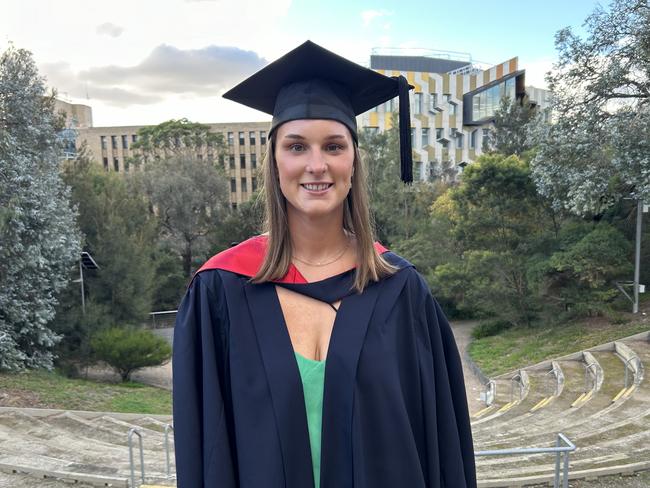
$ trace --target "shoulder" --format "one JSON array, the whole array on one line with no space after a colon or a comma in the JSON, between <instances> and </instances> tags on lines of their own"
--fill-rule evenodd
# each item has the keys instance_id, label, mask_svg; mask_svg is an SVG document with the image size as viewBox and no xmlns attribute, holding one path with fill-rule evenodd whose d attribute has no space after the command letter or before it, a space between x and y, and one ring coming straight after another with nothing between
<instances>
[{"instance_id":1,"label":"shoulder","mask_svg":"<svg viewBox=\"0 0 650 488\"><path fill-rule=\"evenodd\" d=\"M250 238L238 244L215 255L205 262L197 272L197 274L202 273L205 271L219 269L247 276L254 276L262 265L267 245L267 237L264 235L259 235Z\"/></svg>"},{"instance_id":2,"label":"shoulder","mask_svg":"<svg viewBox=\"0 0 650 488\"><path fill-rule=\"evenodd\" d=\"M398 271L392 276L400 276L404 281L405 290L421 298L423 298L431 294L429 287L426 281L413 264L405 258L391 251L387 251L382 254L382 257L389 263L398 268Z\"/></svg>"}]
</instances>

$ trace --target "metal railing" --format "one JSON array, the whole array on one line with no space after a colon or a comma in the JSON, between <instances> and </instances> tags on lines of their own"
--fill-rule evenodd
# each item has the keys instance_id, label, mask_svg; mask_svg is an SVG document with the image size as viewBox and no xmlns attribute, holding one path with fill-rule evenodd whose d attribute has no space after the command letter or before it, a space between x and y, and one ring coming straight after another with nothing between
<instances>
[{"instance_id":1,"label":"metal railing","mask_svg":"<svg viewBox=\"0 0 650 488\"><path fill-rule=\"evenodd\" d=\"M174 326L175 316L178 310L172 310L168 311L161 311L153 312L149 313L151 320L151 326L153 329L162 328L169 328Z\"/></svg>"},{"instance_id":2,"label":"metal railing","mask_svg":"<svg viewBox=\"0 0 650 488\"><path fill-rule=\"evenodd\" d=\"M128 433L128 440L131 481L130 488L136 488L135 473L135 465L133 455L133 445L132 438L134 434L138 436L139 442L140 457L141 477L141 482L145 483L145 473L143 447L143 436L137 428L131 428ZM173 424L164 424L164 444L166 459L166 476L168 480L172 478L171 472L169 432L174 430Z\"/></svg>"},{"instance_id":3,"label":"metal railing","mask_svg":"<svg viewBox=\"0 0 650 488\"><path fill-rule=\"evenodd\" d=\"M558 433L555 447L541 448L522 448L512 449L490 450L474 452L476 457L485 456L497 456L527 454L555 453L556 459L555 458L554 488L560 488L560 483L561 463L562 465L562 488L569 488L569 458L570 452L576 451L576 447L563 433Z\"/></svg>"},{"instance_id":4,"label":"metal railing","mask_svg":"<svg viewBox=\"0 0 650 488\"><path fill-rule=\"evenodd\" d=\"M166 475L169 480L171 478L170 463L169 434L169 430L174 431L173 424L165 424L164 431L164 442L166 457Z\"/></svg>"},{"instance_id":5,"label":"metal railing","mask_svg":"<svg viewBox=\"0 0 650 488\"><path fill-rule=\"evenodd\" d=\"M637 370L633 372L634 374L634 384L638 383L638 371L640 370L641 364L640 358L637 356L633 356L628 359L624 362L625 374L625 388L628 389L628 381L630 365L631 361L637 361Z\"/></svg>"},{"instance_id":6,"label":"metal railing","mask_svg":"<svg viewBox=\"0 0 650 488\"><path fill-rule=\"evenodd\" d=\"M132 440L133 434L137 434L139 441L140 458L141 476L141 480L143 484L145 481L145 469L144 464L143 441L142 434L135 428L131 428L128 433L129 460L130 460L131 487L135 487L135 469L133 455L133 449Z\"/></svg>"}]
</instances>

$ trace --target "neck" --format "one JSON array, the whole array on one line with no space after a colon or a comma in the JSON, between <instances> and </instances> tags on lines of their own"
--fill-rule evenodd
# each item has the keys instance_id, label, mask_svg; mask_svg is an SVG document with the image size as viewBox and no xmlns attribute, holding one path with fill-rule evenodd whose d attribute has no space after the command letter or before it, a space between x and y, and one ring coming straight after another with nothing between
<instances>
[{"instance_id":1,"label":"neck","mask_svg":"<svg viewBox=\"0 0 650 488\"><path fill-rule=\"evenodd\" d=\"M339 212L316 218L307 218L301 215L296 215L292 212L288 212L288 224L294 253L303 259L317 261L329 258L341 251L347 243L347 237L343 228L343 211Z\"/></svg>"}]
</instances>

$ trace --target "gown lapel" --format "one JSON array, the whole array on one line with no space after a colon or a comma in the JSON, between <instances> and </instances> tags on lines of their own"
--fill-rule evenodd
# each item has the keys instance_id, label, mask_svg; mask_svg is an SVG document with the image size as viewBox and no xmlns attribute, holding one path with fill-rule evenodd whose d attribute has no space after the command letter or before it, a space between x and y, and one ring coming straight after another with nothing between
<instances>
[{"instance_id":1,"label":"gown lapel","mask_svg":"<svg viewBox=\"0 0 650 488\"><path fill-rule=\"evenodd\" d=\"M291 344L275 289L272 283L256 284L245 284L245 291L269 386L278 429L287 488L302 488L314 486L310 447L302 384Z\"/></svg>"}]
</instances>

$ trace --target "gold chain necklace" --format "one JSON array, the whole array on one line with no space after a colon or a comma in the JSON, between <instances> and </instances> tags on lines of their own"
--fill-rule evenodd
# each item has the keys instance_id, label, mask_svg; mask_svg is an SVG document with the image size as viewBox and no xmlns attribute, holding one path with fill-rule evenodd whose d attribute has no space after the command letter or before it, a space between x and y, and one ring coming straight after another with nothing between
<instances>
[{"instance_id":1,"label":"gold chain necklace","mask_svg":"<svg viewBox=\"0 0 650 488\"><path fill-rule=\"evenodd\" d=\"M342 258L346 251L349 246L349 239L346 244L338 255L333 259L329 261L325 262L320 261L315 263L304 260L294 255L291 257L295 260L307 265L316 267L320 267L328 265L333 263L337 261Z\"/></svg>"}]
</instances>

